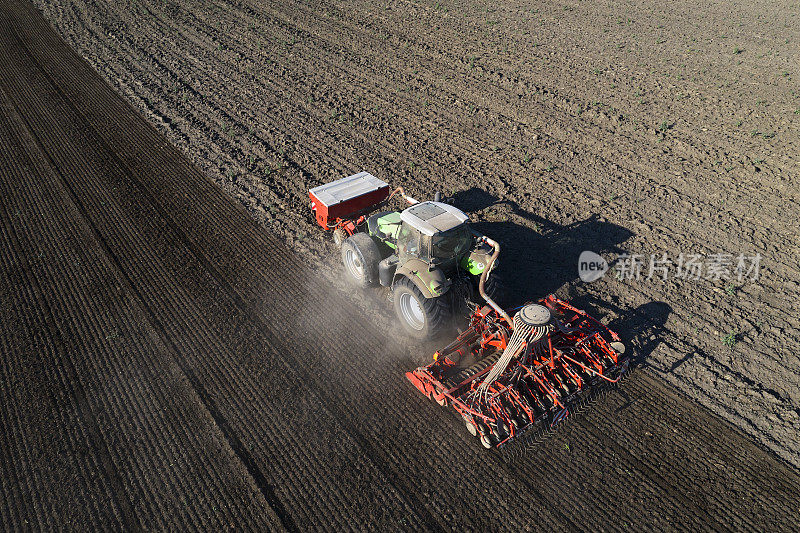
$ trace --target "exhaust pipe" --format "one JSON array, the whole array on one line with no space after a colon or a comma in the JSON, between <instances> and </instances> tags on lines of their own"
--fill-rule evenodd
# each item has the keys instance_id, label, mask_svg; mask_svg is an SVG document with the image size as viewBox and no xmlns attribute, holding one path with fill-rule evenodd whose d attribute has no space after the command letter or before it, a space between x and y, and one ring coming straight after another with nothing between
<instances>
[{"instance_id":1,"label":"exhaust pipe","mask_svg":"<svg viewBox=\"0 0 800 533\"><path fill-rule=\"evenodd\" d=\"M481 239L492 247L494 251L481 275L478 288L481 296L494 310L504 318L512 329L515 327L513 321L505 311L485 293L485 282L490 272L495 261L499 255L500 251L500 244L486 236L482 236Z\"/></svg>"}]
</instances>

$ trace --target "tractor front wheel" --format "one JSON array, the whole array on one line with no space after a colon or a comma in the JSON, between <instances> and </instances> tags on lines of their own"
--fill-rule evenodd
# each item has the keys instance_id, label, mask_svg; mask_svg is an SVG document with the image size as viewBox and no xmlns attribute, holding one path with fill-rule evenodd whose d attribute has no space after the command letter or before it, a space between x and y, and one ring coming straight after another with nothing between
<instances>
[{"instance_id":1,"label":"tractor front wheel","mask_svg":"<svg viewBox=\"0 0 800 533\"><path fill-rule=\"evenodd\" d=\"M366 233L360 232L351 236L344 241L342 245L342 258L345 269L347 279L353 284L360 287L366 287L375 284L378 279L378 264L381 260L380 253L376 244Z\"/></svg>"},{"instance_id":2,"label":"tractor front wheel","mask_svg":"<svg viewBox=\"0 0 800 533\"><path fill-rule=\"evenodd\" d=\"M430 298L425 298L421 292L412 281L404 276L393 285L393 298L395 311L405 331L415 338L420 339L429 339L435 337L445 326L450 314L446 299L442 297Z\"/></svg>"},{"instance_id":3,"label":"tractor front wheel","mask_svg":"<svg viewBox=\"0 0 800 533\"><path fill-rule=\"evenodd\" d=\"M346 232L341 228L336 228L333 232L333 240L336 246L340 248L343 244L347 237Z\"/></svg>"}]
</instances>

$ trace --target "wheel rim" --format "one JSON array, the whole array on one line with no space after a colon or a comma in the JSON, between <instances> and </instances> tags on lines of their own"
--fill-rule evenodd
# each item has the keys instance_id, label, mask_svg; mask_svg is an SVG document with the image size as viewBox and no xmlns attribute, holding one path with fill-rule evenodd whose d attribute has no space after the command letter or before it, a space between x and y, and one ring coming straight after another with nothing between
<instances>
[{"instance_id":1,"label":"wheel rim","mask_svg":"<svg viewBox=\"0 0 800 533\"><path fill-rule=\"evenodd\" d=\"M349 249L345 251L345 264L347 268L353 277L359 280L363 279L363 265L353 250Z\"/></svg>"},{"instance_id":2,"label":"wheel rim","mask_svg":"<svg viewBox=\"0 0 800 533\"><path fill-rule=\"evenodd\" d=\"M468 431L474 438L478 434L477 429L474 424L470 421L465 419L465 423Z\"/></svg>"},{"instance_id":3,"label":"wheel rim","mask_svg":"<svg viewBox=\"0 0 800 533\"><path fill-rule=\"evenodd\" d=\"M425 323L425 316L421 305L415 297L411 293L405 292L400 295L400 307L403 320L415 330L422 330Z\"/></svg>"},{"instance_id":4,"label":"wheel rim","mask_svg":"<svg viewBox=\"0 0 800 533\"><path fill-rule=\"evenodd\" d=\"M481 435L480 440L482 445L487 449L491 449L492 447L492 443L490 438L486 435Z\"/></svg>"}]
</instances>

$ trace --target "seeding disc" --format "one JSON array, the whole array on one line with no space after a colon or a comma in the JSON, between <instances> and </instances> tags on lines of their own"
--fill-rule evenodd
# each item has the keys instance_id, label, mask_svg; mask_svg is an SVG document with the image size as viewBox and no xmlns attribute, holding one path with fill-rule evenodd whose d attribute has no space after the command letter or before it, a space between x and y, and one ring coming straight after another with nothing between
<instances>
[{"instance_id":1,"label":"seeding disc","mask_svg":"<svg viewBox=\"0 0 800 533\"><path fill-rule=\"evenodd\" d=\"M551 314L548 308L542 305L535 304L531 304L523 307L517 314L520 320L529 325L534 326L539 326L547 324L551 318Z\"/></svg>"}]
</instances>

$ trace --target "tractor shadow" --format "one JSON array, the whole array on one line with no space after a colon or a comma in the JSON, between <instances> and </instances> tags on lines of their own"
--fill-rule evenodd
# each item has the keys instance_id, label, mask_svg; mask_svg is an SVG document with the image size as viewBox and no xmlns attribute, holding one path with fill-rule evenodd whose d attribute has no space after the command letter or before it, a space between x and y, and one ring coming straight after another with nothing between
<instances>
[{"instance_id":1,"label":"tractor shadow","mask_svg":"<svg viewBox=\"0 0 800 533\"><path fill-rule=\"evenodd\" d=\"M497 271L505 288L504 306L513 307L553 293L596 317L612 317L608 326L619 334L628 347L633 349L632 365L641 367L659 344L665 330L665 324L673 309L667 303L652 301L631 309L617 305L618 297L606 289L588 290L589 285L581 281L578 275L578 258L582 251L589 250L605 256L609 254L616 256L624 251L619 246L633 236L633 232L623 227L603 220L596 213L566 225L558 224L523 209L513 201L501 200L477 187L456 193L447 201L469 214L474 228L498 241L502 248Z\"/></svg>"},{"instance_id":2,"label":"tractor shadow","mask_svg":"<svg viewBox=\"0 0 800 533\"><path fill-rule=\"evenodd\" d=\"M502 248L497 270L509 295L508 304L515 305L556 292L566 297L563 291L580 282L578 275L578 257L583 250L590 250L601 255L607 253L618 254L623 251L617 246L635 235L629 229L602 220L595 214L566 225L558 224L523 209L513 201L500 200L483 190L474 188L454 194L448 201L469 214L474 228L498 241Z\"/></svg>"}]
</instances>

